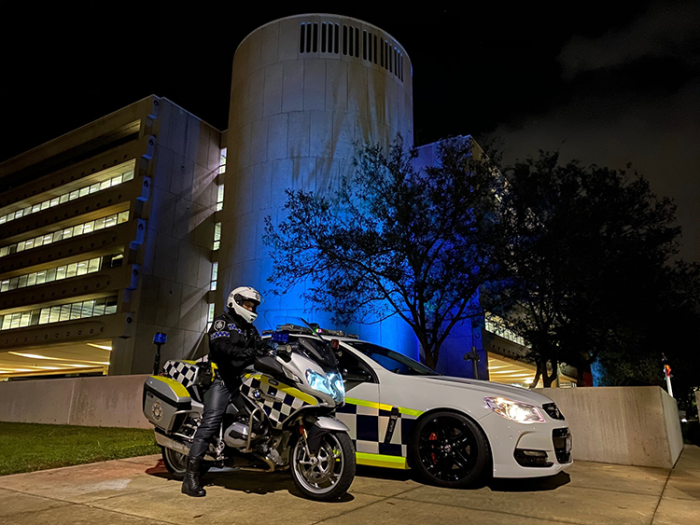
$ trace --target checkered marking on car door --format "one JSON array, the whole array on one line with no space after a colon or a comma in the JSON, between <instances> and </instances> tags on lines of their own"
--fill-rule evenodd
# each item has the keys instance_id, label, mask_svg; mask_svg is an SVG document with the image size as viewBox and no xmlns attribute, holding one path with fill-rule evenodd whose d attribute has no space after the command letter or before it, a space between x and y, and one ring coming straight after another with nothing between
<instances>
[{"instance_id":1,"label":"checkered marking on car door","mask_svg":"<svg viewBox=\"0 0 700 525\"><path fill-rule=\"evenodd\" d=\"M259 403L275 428L280 428L289 416L305 406L316 405L316 400L311 396L304 393L299 390L262 375L247 375L241 387L241 392L248 397Z\"/></svg>"},{"instance_id":2,"label":"checkered marking on car door","mask_svg":"<svg viewBox=\"0 0 700 525\"><path fill-rule=\"evenodd\" d=\"M336 417L350 429L349 433L358 454L377 454L385 456L407 457L407 447L414 424L421 412L400 407L394 407L352 398L345 398L345 405L339 408L336 413ZM386 440L392 414L396 420L394 430L388 442Z\"/></svg>"},{"instance_id":3,"label":"checkered marking on car door","mask_svg":"<svg viewBox=\"0 0 700 525\"><path fill-rule=\"evenodd\" d=\"M185 388L189 388L195 383L199 369L199 367L193 364L184 361L170 360L165 363L163 370L165 375L181 383Z\"/></svg>"}]
</instances>

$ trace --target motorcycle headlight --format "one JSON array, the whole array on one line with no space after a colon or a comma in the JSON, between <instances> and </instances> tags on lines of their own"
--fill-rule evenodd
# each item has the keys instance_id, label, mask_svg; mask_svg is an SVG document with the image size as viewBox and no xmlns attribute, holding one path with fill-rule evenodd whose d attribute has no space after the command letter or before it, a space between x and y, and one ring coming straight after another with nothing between
<instances>
[{"instance_id":1,"label":"motorcycle headlight","mask_svg":"<svg viewBox=\"0 0 700 525\"><path fill-rule=\"evenodd\" d=\"M331 384L334 388L335 392L334 400L338 403L344 403L345 393L344 383L341 374L330 374L329 379Z\"/></svg>"},{"instance_id":2,"label":"motorcycle headlight","mask_svg":"<svg viewBox=\"0 0 700 525\"><path fill-rule=\"evenodd\" d=\"M331 373L329 377L307 368L305 375L306 375L306 379L310 387L333 398L335 402L339 403L344 400L344 387L342 384L342 378L339 379L342 390L339 390L337 384L338 380L336 375Z\"/></svg>"},{"instance_id":3,"label":"motorcycle headlight","mask_svg":"<svg viewBox=\"0 0 700 525\"><path fill-rule=\"evenodd\" d=\"M499 397L494 398L490 397L485 397L484 401L487 408L507 419L520 423L528 424L533 423L544 423L545 419L540 411L537 407L527 404Z\"/></svg>"}]
</instances>

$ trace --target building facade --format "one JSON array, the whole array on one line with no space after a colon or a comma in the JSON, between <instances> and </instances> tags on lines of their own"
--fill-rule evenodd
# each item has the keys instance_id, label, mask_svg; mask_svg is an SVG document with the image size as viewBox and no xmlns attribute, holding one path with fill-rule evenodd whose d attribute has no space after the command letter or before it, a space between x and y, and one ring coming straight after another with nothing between
<instances>
[{"instance_id":1,"label":"building facade","mask_svg":"<svg viewBox=\"0 0 700 525\"><path fill-rule=\"evenodd\" d=\"M167 331L169 339L163 357L182 357L201 341L209 310L212 270L211 257L217 194L217 178L221 169L221 133L166 99L152 96L0 164L0 377L78 373L130 374L151 370L154 351L152 340L155 331Z\"/></svg>"}]
</instances>

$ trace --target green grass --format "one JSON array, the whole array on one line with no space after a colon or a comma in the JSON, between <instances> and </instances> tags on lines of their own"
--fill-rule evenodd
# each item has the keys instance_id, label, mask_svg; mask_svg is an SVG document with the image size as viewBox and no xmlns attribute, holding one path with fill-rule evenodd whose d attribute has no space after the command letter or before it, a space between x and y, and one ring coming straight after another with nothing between
<instances>
[{"instance_id":1,"label":"green grass","mask_svg":"<svg viewBox=\"0 0 700 525\"><path fill-rule=\"evenodd\" d=\"M160 453L160 449L156 444L152 430L144 429L92 427L0 422L0 475L4 475L32 471Z\"/></svg>"}]
</instances>

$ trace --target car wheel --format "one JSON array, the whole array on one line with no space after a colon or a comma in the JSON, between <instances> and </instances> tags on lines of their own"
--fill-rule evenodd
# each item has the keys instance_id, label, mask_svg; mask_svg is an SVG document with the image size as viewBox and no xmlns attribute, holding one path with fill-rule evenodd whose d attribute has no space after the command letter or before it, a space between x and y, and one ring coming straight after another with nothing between
<instances>
[{"instance_id":1,"label":"car wheel","mask_svg":"<svg viewBox=\"0 0 700 525\"><path fill-rule=\"evenodd\" d=\"M479 482L486 473L491 463L490 448L486 437L477 424L461 414L449 412L436 412L419 421L415 428L409 449L411 464L426 482L443 487L469 487Z\"/></svg>"}]
</instances>

